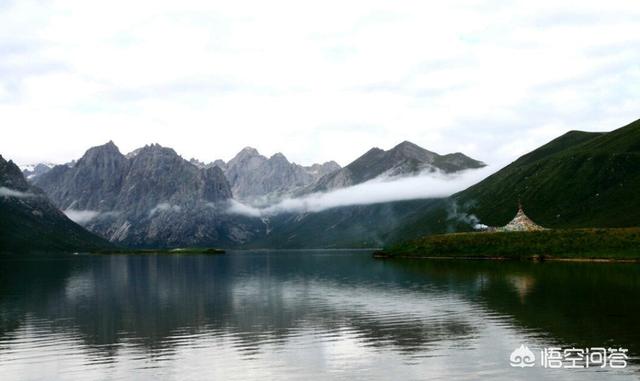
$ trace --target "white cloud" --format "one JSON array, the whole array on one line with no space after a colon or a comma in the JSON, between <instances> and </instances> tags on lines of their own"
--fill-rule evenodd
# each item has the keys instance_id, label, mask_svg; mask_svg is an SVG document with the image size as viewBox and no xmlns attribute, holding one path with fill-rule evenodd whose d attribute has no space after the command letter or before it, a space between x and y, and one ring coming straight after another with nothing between
<instances>
[{"instance_id":1,"label":"white cloud","mask_svg":"<svg viewBox=\"0 0 640 381\"><path fill-rule=\"evenodd\" d=\"M0 113L7 128L0 144L0 152L19 162L53 161L62 162L79 157L88 147L114 139L126 153L153 140L176 149L181 155L205 160L228 159L248 144L270 155L279 151L303 165L335 159L344 165L373 146L388 148L405 139L441 153L461 151L489 163L503 163L570 129L610 130L637 118L640 74L640 11L635 1L609 1L604 12L600 1L588 0L565 5L556 1L458 1L440 2L375 0L365 3L332 0L316 3L293 1L222 1L140 2L16 1L0 8ZM529 132L552 124L555 129L544 135ZM523 143L514 146L512 141L528 137Z\"/></svg>"},{"instance_id":2,"label":"white cloud","mask_svg":"<svg viewBox=\"0 0 640 381\"><path fill-rule=\"evenodd\" d=\"M264 213L261 209L246 205L236 200L232 199L229 202L229 206L227 209L227 213L232 214L236 214L243 215L251 217L261 217Z\"/></svg>"},{"instance_id":3,"label":"white cloud","mask_svg":"<svg viewBox=\"0 0 640 381\"><path fill-rule=\"evenodd\" d=\"M79 224L83 224L88 222L94 219L100 215L100 211L88 210L82 210L68 209L63 211L68 218L75 222Z\"/></svg>"},{"instance_id":4,"label":"white cloud","mask_svg":"<svg viewBox=\"0 0 640 381\"><path fill-rule=\"evenodd\" d=\"M31 193L27 192L23 192L12 189L5 187L0 187L0 196L9 197L24 198L31 197L35 197L35 195Z\"/></svg>"},{"instance_id":5,"label":"white cloud","mask_svg":"<svg viewBox=\"0 0 640 381\"><path fill-rule=\"evenodd\" d=\"M163 212L168 211L179 212L181 211L181 207L177 205L173 205L165 202L166 203L160 203L150 210L149 216L152 216L158 212Z\"/></svg>"},{"instance_id":6,"label":"white cloud","mask_svg":"<svg viewBox=\"0 0 640 381\"><path fill-rule=\"evenodd\" d=\"M327 192L316 193L301 197L285 199L274 205L263 208L252 207L233 200L227 211L228 213L245 215L253 217L276 215L282 213L298 213L317 212L332 208L353 205L362 205L405 200L447 197L480 181L496 170L491 167L486 167L481 169L464 171L452 175L439 173L426 173L421 175L408 177L379 178L357 185Z\"/></svg>"}]
</instances>

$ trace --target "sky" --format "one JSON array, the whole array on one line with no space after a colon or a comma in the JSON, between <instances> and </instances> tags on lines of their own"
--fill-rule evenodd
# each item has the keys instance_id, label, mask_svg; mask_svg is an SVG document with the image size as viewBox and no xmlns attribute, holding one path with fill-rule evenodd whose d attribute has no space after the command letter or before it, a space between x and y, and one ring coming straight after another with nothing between
<instances>
[{"instance_id":1,"label":"sky","mask_svg":"<svg viewBox=\"0 0 640 381\"><path fill-rule=\"evenodd\" d=\"M268 156L281 151L291 160L304 165L332 160L345 165L374 146L387 149L406 139L438 153L462 152L497 167L569 130L609 131L640 118L640 12L637 1L567 1L378 1L196 1L96 1L0 0L0 154L21 164L43 161L61 163L80 157L87 148L113 140L124 153L152 142L171 147L187 159L194 157L207 162L220 158L228 160L247 145Z\"/></svg>"}]
</instances>

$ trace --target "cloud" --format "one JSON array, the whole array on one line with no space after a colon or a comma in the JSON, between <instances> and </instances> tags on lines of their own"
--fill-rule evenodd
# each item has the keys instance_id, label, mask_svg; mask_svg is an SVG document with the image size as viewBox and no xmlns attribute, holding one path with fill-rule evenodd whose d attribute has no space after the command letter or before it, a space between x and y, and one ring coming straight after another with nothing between
<instances>
[{"instance_id":1,"label":"cloud","mask_svg":"<svg viewBox=\"0 0 640 381\"><path fill-rule=\"evenodd\" d=\"M150 217L159 212L171 211L175 212L179 212L181 211L181 207L177 205L173 205L165 202L166 203L160 203L150 210L149 215Z\"/></svg>"},{"instance_id":2,"label":"cloud","mask_svg":"<svg viewBox=\"0 0 640 381\"><path fill-rule=\"evenodd\" d=\"M0 196L10 197L23 198L32 197L36 197L36 195L28 192L23 192L4 187L0 187Z\"/></svg>"},{"instance_id":3,"label":"cloud","mask_svg":"<svg viewBox=\"0 0 640 381\"><path fill-rule=\"evenodd\" d=\"M285 199L274 205L263 208L257 208L242 204L234 200L226 211L232 214L239 214L253 217L270 216L285 213L298 213L319 212L327 209L352 205L362 205L414 199L439 198L447 197L476 183L495 171L493 167L486 167L481 169L464 171L453 175L436 172L425 173L417 176L407 177L379 178L357 185L332 191L312 194L302 197Z\"/></svg>"},{"instance_id":4,"label":"cloud","mask_svg":"<svg viewBox=\"0 0 640 381\"><path fill-rule=\"evenodd\" d=\"M92 210L82 210L68 209L63 211L66 216L73 221L79 224L83 224L88 222L94 219L99 216L100 212Z\"/></svg>"},{"instance_id":5,"label":"cloud","mask_svg":"<svg viewBox=\"0 0 640 381\"><path fill-rule=\"evenodd\" d=\"M102 3L23 0L0 4L0 111L4 124L11 126L0 141L0 151L20 162L52 161L62 163L78 157L89 147L112 139L121 142L123 152L148 144L148 137L181 153L208 162L218 158L228 159L246 145L255 146L268 155L280 151L302 165L336 159L343 166L373 146L385 148L406 139L441 153L460 151L489 163L503 163L571 129L610 130L638 118L640 10L634 1L609 1L605 11L599 1L587 0L571 5L551 0L503 2L466 0L439 2L381 0L364 4L332 0L309 4L293 0L259 1L201 1L161 2L116 0ZM543 126L555 127L543 135L531 132ZM523 142L505 150L517 138Z\"/></svg>"},{"instance_id":6,"label":"cloud","mask_svg":"<svg viewBox=\"0 0 640 381\"><path fill-rule=\"evenodd\" d=\"M77 223L83 224L96 219L104 219L118 217L122 213L119 211L106 211L84 210L71 209L67 209L63 211L68 218Z\"/></svg>"},{"instance_id":7,"label":"cloud","mask_svg":"<svg viewBox=\"0 0 640 381\"><path fill-rule=\"evenodd\" d=\"M231 199L229 202L230 205L226 211L230 214L236 214L243 215L251 217L260 217L264 214L263 209L256 208L246 205L236 200Z\"/></svg>"}]
</instances>

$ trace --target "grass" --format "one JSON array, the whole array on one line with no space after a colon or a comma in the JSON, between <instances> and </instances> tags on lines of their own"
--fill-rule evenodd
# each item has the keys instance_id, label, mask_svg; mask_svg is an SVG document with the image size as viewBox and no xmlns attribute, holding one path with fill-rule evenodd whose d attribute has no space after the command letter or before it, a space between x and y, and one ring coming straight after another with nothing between
<instances>
[{"instance_id":1,"label":"grass","mask_svg":"<svg viewBox=\"0 0 640 381\"><path fill-rule=\"evenodd\" d=\"M427 236L393 246L375 254L376 256L389 258L398 257L503 259L543 259L594 260L640 260L640 228L594 229L561 229L532 232L458 233Z\"/></svg>"}]
</instances>

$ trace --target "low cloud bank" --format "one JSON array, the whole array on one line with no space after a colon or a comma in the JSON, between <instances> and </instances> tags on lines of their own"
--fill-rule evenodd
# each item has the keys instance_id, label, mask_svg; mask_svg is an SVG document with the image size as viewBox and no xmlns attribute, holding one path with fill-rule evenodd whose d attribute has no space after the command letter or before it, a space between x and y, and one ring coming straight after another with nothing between
<instances>
[{"instance_id":1,"label":"low cloud bank","mask_svg":"<svg viewBox=\"0 0 640 381\"><path fill-rule=\"evenodd\" d=\"M159 212L170 211L179 212L181 209L181 207L177 205L173 205L165 202L166 203L160 203L150 210L149 216L151 217L152 216Z\"/></svg>"},{"instance_id":2,"label":"low cloud bank","mask_svg":"<svg viewBox=\"0 0 640 381\"><path fill-rule=\"evenodd\" d=\"M439 198L447 197L480 181L495 171L493 168L486 167L481 169L464 171L454 174L446 174L439 172L431 172L411 177L378 178L361 184L328 192L312 194L298 198L291 198L283 200L271 206L260 208L250 207L233 199L227 211L228 213L244 215L254 217L273 216L281 213L295 213L318 212L328 209L346 206L372 204L416 199Z\"/></svg>"},{"instance_id":3,"label":"low cloud bank","mask_svg":"<svg viewBox=\"0 0 640 381\"><path fill-rule=\"evenodd\" d=\"M100 219L117 217L122 213L118 211L103 211L103 212L92 210L67 209L62 212L68 217L68 218L75 222L79 224L84 224L98 218Z\"/></svg>"},{"instance_id":4,"label":"low cloud bank","mask_svg":"<svg viewBox=\"0 0 640 381\"><path fill-rule=\"evenodd\" d=\"M35 195L31 193L18 191L16 190L4 187L0 187L0 196L13 197L20 198L35 197Z\"/></svg>"},{"instance_id":5,"label":"low cloud bank","mask_svg":"<svg viewBox=\"0 0 640 381\"><path fill-rule=\"evenodd\" d=\"M82 210L68 209L64 210L64 214L70 219L78 224L82 224L90 221L98 216L101 212L90 210Z\"/></svg>"}]
</instances>

